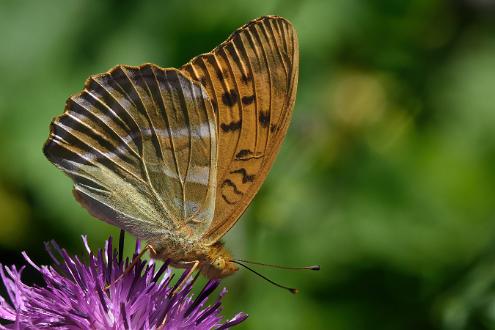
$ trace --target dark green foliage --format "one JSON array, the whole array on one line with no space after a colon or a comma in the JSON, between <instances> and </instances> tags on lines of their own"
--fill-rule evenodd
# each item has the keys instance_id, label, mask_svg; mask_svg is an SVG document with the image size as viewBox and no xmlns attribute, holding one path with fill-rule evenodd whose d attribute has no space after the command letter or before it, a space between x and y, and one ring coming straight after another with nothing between
<instances>
[{"instance_id":1,"label":"dark green foliage","mask_svg":"<svg viewBox=\"0 0 495 330\"><path fill-rule=\"evenodd\" d=\"M27 250L33 259L43 263L42 240L54 239L77 252L81 232L101 243L111 233L119 231L91 218L72 198L69 180L43 157L41 150L52 117L62 113L66 97L79 91L88 75L105 71L117 64L137 65L146 62L178 67L195 55L209 51L237 27L254 18L266 14L282 15L292 21L299 33L301 52L299 89L293 122L274 168L246 215L224 239L236 257L289 265L322 263L320 273L264 270L274 280L301 288L301 294L293 297L244 271L224 282L233 293L226 298L227 314L240 309L252 315L240 328L261 329L495 329L495 167L495 7L488 1L463 0L455 1L328 1L324 0L290 1L253 0L249 1L4 1L0 2L0 145L0 243L2 263L11 264L20 258L20 250Z\"/></svg>"}]
</instances>

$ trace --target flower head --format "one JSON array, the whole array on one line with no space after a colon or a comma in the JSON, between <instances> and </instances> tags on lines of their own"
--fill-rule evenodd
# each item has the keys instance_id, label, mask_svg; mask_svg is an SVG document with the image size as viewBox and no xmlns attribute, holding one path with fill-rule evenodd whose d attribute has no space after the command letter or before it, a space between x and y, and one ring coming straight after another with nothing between
<instances>
[{"instance_id":1,"label":"flower head","mask_svg":"<svg viewBox=\"0 0 495 330\"><path fill-rule=\"evenodd\" d=\"M227 289L223 289L215 303L206 306L207 297L219 286L219 280L210 280L194 300L191 291L194 281L186 277L187 269L175 285L171 284L173 276L167 262L157 269L153 262L141 260L129 271L125 271L130 262L129 257L124 261L122 255L124 238L122 234L118 251L112 247L112 237L107 240L104 248L95 253L89 248L86 237L82 239L89 256L89 262L85 263L77 256L71 256L54 242L46 243L46 248L55 266L38 266L23 252L25 260L42 275L45 286L30 286L22 282L21 275L25 266L18 269L14 266L9 267L0 265L0 273L11 303L0 297L0 318L9 323L6 328L108 329L224 329L236 325L248 317L245 313L239 313L226 322L222 322L221 312L221 300ZM136 245L134 259L140 249L139 240ZM55 255L60 255L60 261Z\"/></svg>"}]
</instances>

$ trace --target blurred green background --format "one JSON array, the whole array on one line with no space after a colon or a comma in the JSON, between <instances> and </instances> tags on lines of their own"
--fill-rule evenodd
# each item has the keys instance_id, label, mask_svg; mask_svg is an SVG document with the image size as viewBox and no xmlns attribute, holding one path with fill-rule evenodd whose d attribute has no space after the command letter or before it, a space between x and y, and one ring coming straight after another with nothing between
<instances>
[{"instance_id":1,"label":"blurred green background","mask_svg":"<svg viewBox=\"0 0 495 330\"><path fill-rule=\"evenodd\" d=\"M299 33L301 58L298 97L291 127L275 166L249 210L224 240L236 257L288 265L322 264L320 273L263 269L272 279L302 289L295 297L244 271L222 282L231 289L225 300L226 316L241 310L251 314L241 329L495 329L495 1L487 0L278 1L274 0L228 1L86 1L64 0L48 1L0 0L0 262L21 264L20 250L25 250L39 263L49 262L41 244L45 240L54 239L74 253L81 253L80 235L87 232L94 247L100 246L106 237L119 231L90 217L72 198L70 180L46 160L41 151L52 117L62 113L66 97L79 91L88 75L102 72L117 64L140 64L148 61L164 66L178 67L199 53L207 52L247 21L265 14L278 14L291 20Z\"/></svg>"}]
</instances>

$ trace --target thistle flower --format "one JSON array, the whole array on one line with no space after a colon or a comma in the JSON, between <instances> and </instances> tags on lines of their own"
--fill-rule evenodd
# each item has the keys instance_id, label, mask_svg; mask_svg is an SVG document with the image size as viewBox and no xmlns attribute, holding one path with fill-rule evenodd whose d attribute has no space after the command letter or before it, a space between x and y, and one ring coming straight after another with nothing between
<instances>
[{"instance_id":1,"label":"thistle flower","mask_svg":"<svg viewBox=\"0 0 495 330\"><path fill-rule=\"evenodd\" d=\"M121 233L118 251L112 247L112 237L107 240L104 249L93 253L89 247L87 238L83 235L83 242L89 255L89 262L85 263L77 256L70 256L65 249L61 248L53 241L44 244L55 266L38 266L23 252L25 260L42 275L45 286L30 286L22 282L21 276L25 266L18 269L14 266L8 267L0 265L0 275L12 304L0 296L0 317L2 324L9 323L0 328L13 329L36 328L83 329L224 329L237 325L248 317L245 313L239 313L226 322L222 322L221 311L221 300L227 289L222 290L215 303L205 307L207 298L219 285L219 280L210 280L194 300L191 291L194 280L186 277L187 269L175 285L171 285L173 275L166 261L158 270L154 262L141 260L128 273L124 272L132 259L122 257L124 237ZM135 251L135 258L141 247L138 240ZM56 254L60 256L61 260L57 259Z\"/></svg>"}]
</instances>

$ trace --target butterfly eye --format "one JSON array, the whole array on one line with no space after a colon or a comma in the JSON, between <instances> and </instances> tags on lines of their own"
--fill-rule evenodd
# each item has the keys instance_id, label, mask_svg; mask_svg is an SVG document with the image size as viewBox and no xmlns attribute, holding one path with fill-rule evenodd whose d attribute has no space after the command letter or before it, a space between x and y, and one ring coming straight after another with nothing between
<instances>
[{"instance_id":1,"label":"butterfly eye","mask_svg":"<svg viewBox=\"0 0 495 330\"><path fill-rule=\"evenodd\" d=\"M213 266L218 269L223 269L225 266L225 262L223 258L218 258L213 262Z\"/></svg>"}]
</instances>

